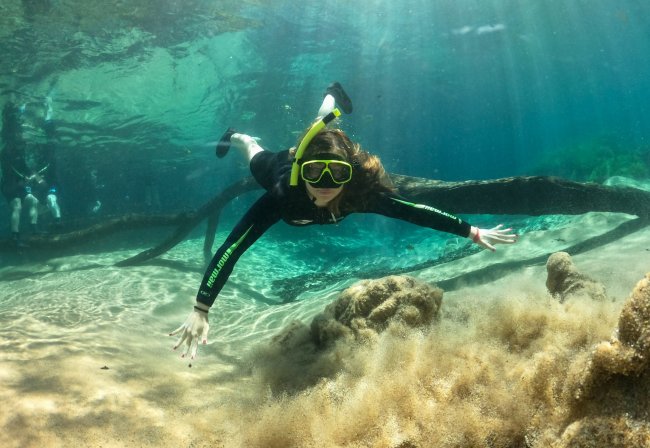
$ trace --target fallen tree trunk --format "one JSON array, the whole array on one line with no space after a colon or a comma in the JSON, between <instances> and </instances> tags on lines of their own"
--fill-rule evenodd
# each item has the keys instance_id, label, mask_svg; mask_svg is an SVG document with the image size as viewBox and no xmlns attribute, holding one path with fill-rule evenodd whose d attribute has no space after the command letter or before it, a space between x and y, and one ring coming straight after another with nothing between
<instances>
[{"instance_id":1,"label":"fallen tree trunk","mask_svg":"<svg viewBox=\"0 0 650 448\"><path fill-rule=\"evenodd\" d=\"M555 214L577 215L593 211L618 212L644 217L650 216L650 192L628 187L610 187L592 183L581 183L553 177L536 176L530 177L515 177L483 181L445 182L398 175L391 175L401 194L415 202L433 205L437 208L455 214L492 214L537 216Z\"/></svg>"},{"instance_id":2,"label":"fallen tree trunk","mask_svg":"<svg viewBox=\"0 0 650 448\"><path fill-rule=\"evenodd\" d=\"M274 280L272 286L275 295L279 296L283 304L295 301L305 290L317 290L326 288L331 285L344 280L371 279L379 278L391 275L406 274L444 264L480 252L479 246L468 245L434 259L429 260L401 268L389 267L378 267L369 268L364 266L348 269L343 272L322 272L302 274L302 275ZM459 275L458 277L437 281L436 285L440 287L445 291L453 291L469 285L477 285L490 282L516 269L537 264L544 264L554 251L527 259L495 263L480 269ZM634 218L619 225L615 228L605 233L566 247L561 250L572 255L580 254L615 241L650 225L650 218Z\"/></svg>"},{"instance_id":3,"label":"fallen tree trunk","mask_svg":"<svg viewBox=\"0 0 650 448\"><path fill-rule=\"evenodd\" d=\"M32 235L22 241L29 245L26 249L49 250L63 249L85 244L119 232L159 227L180 225L188 220L190 214L184 213L169 215L153 215L131 214L110 218L103 222L91 225L81 229L59 234ZM3 239L0 243L0 250L7 251L17 249L12 241Z\"/></svg>"},{"instance_id":4,"label":"fallen tree trunk","mask_svg":"<svg viewBox=\"0 0 650 448\"><path fill-rule=\"evenodd\" d=\"M155 247L142 252L132 257L117 263L116 266L125 266L134 265L146 260L156 257L169 250L182 241L191 231L195 227L202 221L212 215L210 220L213 224L208 226L208 230L212 230L212 241L214 238L218 216L223 207L234 198L240 195L259 188L259 187L252 177L248 177L230 186L223 191L209 202L203 206L181 225L177 229L171 236L159 245ZM206 241L209 239L206 234Z\"/></svg>"},{"instance_id":5,"label":"fallen tree trunk","mask_svg":"<svg viewBox=\"0 0 650 448\"><path fill-rule=\"evenodd\" d=\"M580 214L592 211L619 212L646 218L650 216L650 192L626 187L610 187L589 183L582 183L551 177L516 177L482 181L448 182L398 175L391 175L398 190L406 197L415 202L428 204L454 214L486 214L538 216L552 214ZM204 246L204 257L210 258L220 211L230 201L238 196L260 188L251 176L230 186L196 211L174 215L128 215L83 229L61 235L35 236L28 240L30 247L37 249L55 249L68 248L118 232L161 226L177 225L175 232L159 245L118 263L119 266L134 265L159 256L183 240L190 231L205 219L209 219ZM15 250L10 241L0 242L0 250Z\"/></svg>"},{"instance_id":6,"label":"fallen tree trunk","mask_svg":"<svg viewBox=\"0 0 650 448\"><path fill-rule=\"evenodd\" d=\"M626 213L645 218L650 216L650 193L639 189L620 187L609 187L591 183L582 183L551 177L536 176L530 177L515 177L483 181L448 182L398 175L390 175L401 194L418 203L432 204L441 209L456 214L490 214L538 216L552 214L580 214L592 211L602 211ZM170 239L155 248L143 252L117 265L124 266L144 261L163 253L181 241L190 230L177 232ZM204 257L207 263L211 257L220 208L210 207L211 214L204 242ZM236 184L228 188L234 192L238 188ZM246 182L247 189L252 186Z\"/></svg>"}]
</instances>

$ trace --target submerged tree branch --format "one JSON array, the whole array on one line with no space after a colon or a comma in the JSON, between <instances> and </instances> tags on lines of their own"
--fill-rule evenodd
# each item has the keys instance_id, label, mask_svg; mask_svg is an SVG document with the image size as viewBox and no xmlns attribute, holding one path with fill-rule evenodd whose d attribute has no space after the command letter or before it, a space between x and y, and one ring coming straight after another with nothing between
<instances>
[{"instance_id":1,"label":"submerged tree branch","mask_svg":"<svg viewBox=\"0 0 650 448\"><path fill-rule=\"evenodd\" d=\"M293 277L273 280L273 289L284 303L295 301L301 294L309 290L323 289L331 285L344 280L359 279L375 279L390 275L407 274L457 260L482 251L478 246L473 245L469 244L434 259L399 268L389 267L370 268L363 266L349 268L342 272L325 272L309 273ZM555 251L527 259L516 260L492 264L483 268L464 273L456 277L436 281L436 285L447 291L452 291L468 285L476 285L490 282L518 268L545 263L550 255ZM620 239L650 225L650 218L633 218L602 234L560 249L572 255L577 255Z\"/></svg>"},{"instance_id":2,"label":"submerged tree branch","mask_svg":"<svg viewBox=\"0 0 650 448\"><path fill-rule=\"evenodd\" d=\"M156 257L166 252L182 241L198 224L209 216L211 216L212 225L208 226L212 231L212 236L216 231L218 216L222 208L229 202L236 197L240 195L259 188L259 187L252 177L248 177L228 187L194 213L178 227L172 235L156 247L149 249L123 261L116 263L116 266L128 266L137 264ZM209 237L206 234L206 242Z\"/></svg>"},{"instance_id":3,"label":"submerged tree branch","mask_svg":"<svg viewBox=\"0 0 650 448\"><path fill-rule=\"evenodd\" d=\"M462 214L526 215L535 216L554 214L573 215L596 211L628 213L645 219L650 217L650 192L626 187L611 187L588 183L582 183L551 177L515 177L482 181L448 182L398 175L390 175L401 194L415 202L428 204L451 213ZM251 176L231 185L196 211L174 215L128 215L83 229L61 235L34 236L27 240L30 249L49 250L66 249L120 232L162 226L177 226L176 230L165 240L158 245L120 262L117 266L127 266L141 263L161 255L183 240L194 228L207 218L208 222L204 244L204 257L209 260L221 209L233 199L241 195L260 188ZM11 241L0 242L0 251L16 250Z\"/></svg>"},{"instance_id":4,"label":"submerged tree branch","mask_svg":"<svg viewBox=\"0 0 650 448\"><path fill-rule=\"evenodd\" d=\"M59 250L89 243L113 234L133 230L148 229L154 227L172 226L181 224L188 219L188 214L184 213L170 215L152 215L132 214L111 218L103 222L70 232L58 234L32 235L23 241L28 244L27 250ZM0 242L0 251L11 251L16 249L12 241L6 240Z\"/></svg>"},{"instance_id":5,"label":"submerged tree branch","mask_svg":"<svg viewBox=\"0 0 650 448\"><path fill-rule=\"evenodd\" d=\"M628 187L611 187L593 183L581 183L553 177L538 176L506 178L482 181L447 182L397 175L391 175L400 192L415 202L430 204L442 210L457 214L492 214L537 216L555 214L575 215L593 211L618 212L644 217L650 216L650 192Z\"/></svg>"}]
</instances>

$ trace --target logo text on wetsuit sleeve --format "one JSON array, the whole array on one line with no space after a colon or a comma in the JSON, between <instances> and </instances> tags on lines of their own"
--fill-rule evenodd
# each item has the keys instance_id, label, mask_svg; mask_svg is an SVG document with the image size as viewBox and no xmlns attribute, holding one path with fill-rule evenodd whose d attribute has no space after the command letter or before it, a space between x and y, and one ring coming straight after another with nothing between
<instances>
[{"instance_id":1,"label":"logo text on wetsuit sleeve","mask_svg":"<svg viewBox=\"0 0 650 448\"><path fill-rule=\"evenodd\" d=\"M246 237L252 228L252 225L240 238L227 249L219 260L217 264L213 270L207 282L207 286L210 288L212 287L221 270L232 254Z\"/></svg>"},{"instance_id":2,"label":"logo text on wetsuit sleeve","mask_svg":"<svg viewBox=\"0 0 650 448\"><path fill-rule=\"evenodd\" d=\"M442 211L430 206L422 204L418 204L405 201L390 197L392 198L389 198L399 203L413 207L418 209L422 209L431 212L453 219L459 222L461 221L459 218L446 212Z\"/></svg>"}]
</instances>

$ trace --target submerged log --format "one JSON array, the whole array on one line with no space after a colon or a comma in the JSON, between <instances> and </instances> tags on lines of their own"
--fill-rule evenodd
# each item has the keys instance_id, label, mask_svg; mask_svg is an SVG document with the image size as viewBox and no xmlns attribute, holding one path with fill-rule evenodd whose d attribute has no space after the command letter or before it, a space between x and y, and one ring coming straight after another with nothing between
<instances>
[{"instance_id":1,"label":"submerged log","mask_svg":"<svg viewBox=\"0 0 650 448\"><path fill-rule=\"evenodd\" d=\"M365 266L352 267L343 272L328 272L308 273L297 276L277 279L273 281L272 286L274 292L285 304L294 301L306 290L320 290L343 280L374 279L390 275L407 274L424 269L451 262L478 252L483 249L471 244L466 245L436 258L401 268L387 267L375 267L369 268ZM436 285L446 291L453 291L469 285L477 285L490 282L517 269L528 266L545 263L554 250L531 258L504 262L497 262L490 265L455 277L437 281ZM563 251L573 255L577 255L615 241L650 225L650 218L634 218L619 225L603 234L585 240L564 248Z\"/></svg>"},{"instance_id":2,"label":"submerged log","mask_svg":"<svg viewBox=\"0 0 650 448\"><path fill-rule=\"evenodd\" d=\"M554 177L539 176L523 177L514 177L481 181L447 182L397 175L391 175L395 184L403 195L415 202L433 205L437 208L455 214L492 214L537 216L555 214L575 215L595 211L627 213L641 217L650 217L650 192L630 187L611 187L593 183L582 183Z\"/></svg>"},{"instance_id":3,"label":"submerged log","mask_svg":"<svg viewBox=\"0 0 650 448\"><path fill-rule=\"evenodd\" d=\"M119 217L111 218L103 222L65 233L56 234L32 235L22 241L28 245L21 250L27 251L36 250L40 252L44 250L62 250L85 244L121 232L155 228L153 227L177 226L177 228L169 238L159 245L125 261L117 264L121 265L129 260L133 262L124 264L134 264L145 259L153 258L170 249L183 240L186 235L206 218L213 214L218 214L223 207L234 198L253 190L260 188L251 177L237 182L228 187L197 210L192 212L183 212L176 214L152 215L130 214ZM2 240L0 244L0 251L16 251L15 243L9 240Z\"/></svg>"},{"instance_id":4,"label":"submerged log","mask_svg":"<svg viewBox=\"0 0 650 448\"><path fill-rule=\"evenodd\" d=\"M252 177L248 177L228 187L194 213L188 220L178 227L173 234L159 245L155 247L142 252L130 258L117 263L116 266L125 266L134 265L149 259L154 258L166 252L182 241L200 222L209 217L211 223L208 227L208 232L212 231L212 241L216 230L216 222L221 209L229 202L236 197L247 192L260 188ZM210 239L206 234L206 241Z\"/></svg>"},{"instance_id":5,"label":"submerged log","mask_svg":"<svg viewBox=\"0 0 650 448\"><path fill-rule=\"evenodd\" d=\"M595 211L626 213L644 218L650 217L650 192L628 187L611 187L590 183L582 183L551 177L538 176L530 177L515 177L482 181L448 182L398 175L390 175L401 194L415 202L428 204L451 213L462 214L526 215L535 216L554 214L574 215ZM204 245L204 255L207 259L211 254L220 211L230 201L238 196L260 188L251 176L231 185L195 212L159 216L129 215L66 234L33 237L27 241L32 249L66 249L119 232L159 226L177 225L177 229L161 244L120 262L119 266L134 265L159 256L183 240L188 233L205 219L210 218ZM9 240L0 243L0 251L16 250Z\"/></svg>"},{"instance_id":6,"label":"submerged log","mask_svg":"<svg viewBox=\"0 0 650 448\"><path fill-rule=\"evenodd\" d=\"M490 214L538 216L552 214L580 214L592 211L601 211L626 213L645 218L650 216L650 192L626 187L610 187L592 183L582 183L551 177L536 176L532 177L515 177L483 181L447 182L392 174L391 177L400 193L415 202L429 204L446 211L457 214ZM117 265L128 265L147 260L164 252L183 239L172 238L161 245L122 262ZM212 213L208 226L204 243L204 258L209 261L220 209L211 207Z\"/></svg>"},{"instance_id":7,"label":"submerged log","mask_svg":"<svg viewBox=\"0 0 650 448\"><path fill-rule=\"evenodd\" d=\"M178 213L180 214L160 215L130 214L109 218L103 222L90 225L80 229L63 233L45 234L37 234L26 237L20 240L27 245L24 249L29 250L59 250L89 243L113 234L128 231L146 229L156 227L173 226L180 225L189 219L190 214L186 213ZM15 243L9 240L2 240L0 244L0 251L16 251Z\"/></svg>"}]
</instances>

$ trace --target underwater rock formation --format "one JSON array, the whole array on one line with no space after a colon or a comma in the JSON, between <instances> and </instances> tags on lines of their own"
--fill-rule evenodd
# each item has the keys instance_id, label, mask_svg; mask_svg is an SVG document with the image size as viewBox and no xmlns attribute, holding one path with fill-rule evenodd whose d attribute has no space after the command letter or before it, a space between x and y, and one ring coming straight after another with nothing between
<instances>
[{"instance_id":1,"label":"underwater rock formation","mask_svg":"<svg viewBox=\"0 0 650 448\"><path fill-rule=\"evenodd\" d=\"M359 282L346 290L308 325L294 321L255 354L252 364L258 381L275 396L291 396L300 412L313 400L328 409L332 403L357 417L374 408L373 419L385 418L382 409L402 408L401 426L407 446L434 446L423 441L435 441L446 447L504 446L540 448L599 447L650 447L650 272L636 287L623 306L613 338L606 343L607 328L595 339L592 333L599 328L597 311L589 311L590 305L602 311L615 310L611 300L594 302L605 297L603 286L579 274L566 252L550 256L549 265L557 278L550 282L567 302L516 308L517 301L478 312L479 327L461 336L464 330L472 328L472 318L454 320L453 314L445 316L451 320L432 326L439 316L443 291L407 276L393 276ZM377 437L350 423L363 439ZM444 415L465 415L465 420L444 421ZM429 327L422 339L409 329ZM512 344L524 334L529 341L525 346ZM404 430L412 420L423 430ZM445 340L450 332L460 339ZM539 326L529 331L534 322ZM591 318L585 321L585 311Z\"/></svg>"},{"instance_id":2,"label":"underwater rock formation","mask_svg":"<svg viewBox=\"0 0 650 448\"><path fill-rule=\"evenodd\" d=\"M554 446L558 448L578 446L637 447L650 447L650 272L636 286L623 308L619 318L618 327L610 341L598 344L588 360L574 363L566 391L568 406L567 413L569 422L560 439Z\"/></svg>"},{"instance_id":3,"label":"underwater rock formation","mask_svg":"<svg viewBox=\"0 0 650 448\"><path fill-rule=\"evenodd\" d=\"M569 254L565 252L558 252L553 254L548 258L546 266L547 270L547 276L546 285L549 292L562 303L570 297L578 295L585 295L595 300L606 300L606 294L604 286L600 283L579 272L573 262Z\"/></svg>"},{"instance_id":4,"label":"underwater rock formation","mask_svg":"<svg viewBox=\"0 0 650 448\"><path fill-rule=\"evenodd\" d=\"M371 339L386 328L393 321L413 328L429 324L438 316L443 294L442 290L407 276L389 276L375 280L363 280L343 291L337 300L328 305L324 312L314 318L311 325L311 333L314 340L318 345L325 345L343 336L365 339Z\"/></svg>"},{"instance_id":5,"label":"underwater rock formation","mask_svg":"<svg viewBox=\"0 0 650 448\"><path fill-rule=\"evenodd\" d=\"M310 325L297 321L290 323L265 346L253 354L255 367L272 390L278 392L298 391L315 384L323 378L330 377L345 368L345 364L355 347L355 342L366 343L374 341L381 332L389 328L416 328L431 324L438 315L443 295L443 290L408 276L390 276L375 280L363 280L344 290L336 300L328 305L323 312L314 317Z\"/></svg>"}]
</instances>

